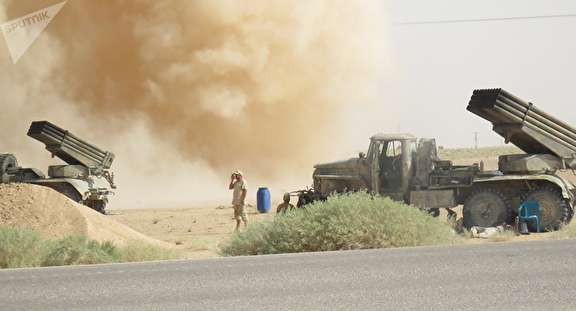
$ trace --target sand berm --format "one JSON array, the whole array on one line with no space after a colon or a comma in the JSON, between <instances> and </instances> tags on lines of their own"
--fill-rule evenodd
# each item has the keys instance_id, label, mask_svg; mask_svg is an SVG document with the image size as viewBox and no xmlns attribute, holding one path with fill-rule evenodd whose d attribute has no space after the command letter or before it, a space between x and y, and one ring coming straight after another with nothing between
<instances>
[{"instance_id":1,"label":"sand berm","mask_svg":"<svg viewBox=\"0 0 576 311\"><path fill-rule=\"evenodd\" d=\"M111 219L83 205L78 204L50 188L28 184L1 184L0 189L0 225L21 228L27 228L37 231L43 237L49 239L55 239L73 235L85 236L90 239L102 242L107 241L113 242L117 245L122 246L129 242L138 241L162 247L171 247L168 243L153 239Z\"/></svg>"}]
</instances>

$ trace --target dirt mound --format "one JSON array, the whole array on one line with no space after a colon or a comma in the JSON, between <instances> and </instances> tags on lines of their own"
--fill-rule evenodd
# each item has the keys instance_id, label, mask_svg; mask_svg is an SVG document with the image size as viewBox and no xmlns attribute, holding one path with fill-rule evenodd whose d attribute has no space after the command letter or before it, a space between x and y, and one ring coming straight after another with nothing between
<instances>
[{"instance_id":1,"label":"dirt mound","mask_svg":"<svg viewBox=\"0 0 576 311\"><path fill-rule=\"evenodd\" d=\"M38 231L44 238L58 238L69 235L84 235L91 239L99 241L112 241L122 245L128 241L136 240L167 247L167 244L144 235L126 226L108 218L85 206L75 203L66 197L51 189L39 186L26 184L5 184L0 186L0 225L29 228Z\"/></svg>"}]
</instances>

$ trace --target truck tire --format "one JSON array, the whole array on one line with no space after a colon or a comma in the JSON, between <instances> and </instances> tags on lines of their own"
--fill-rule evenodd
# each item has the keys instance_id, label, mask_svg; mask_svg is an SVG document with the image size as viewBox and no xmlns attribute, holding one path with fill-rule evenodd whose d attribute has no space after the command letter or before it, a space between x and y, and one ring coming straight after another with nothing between
<instances>
[{"instance_id":1,"label":"truck tire","mask_svg":"<svg viewBox=\"0 0 576 311\"><path fill-rule=\"evenodd\" d=\"M310 204L319 199L317 195L314 191L310 190L305 190L300 193L298 197L297 205L295 205L299 208L303 208L307 205Z\"/></svg>"},{"instance_id":2,"label":"truck tire","mask_svg":"<svg viewBox=\"0 0 576 311\"><path fill-rule=\"evenodd\" d=\"M102 201L90 201L86 203L87 206L96 211L102 214L106 215L106 211L105 210L106 206L106 202Z\"/></svg>"},{"instance_id":3,"label":"truck tire","mask_svg":"<svg viewBox=\"0 0 576 311\"><path fill-rule=\"evenodd\" d=\"M0 154L0 176L6 174L9 169L13 169L18 167L18 165L16 157L12 154Z\"/></svg>"},{"instance_id":4,"label":"truck tire","mask_svg":"<svg viewBox=\"0 0 576 311\"><path fill-rule=\"evenodd\" d=\"M426 210L426 211L430 216L435 218L439 217L441 213L439 208L434 208L430 209Z\"/></svg>"},{"instance_id":5,"label":"truck tire","mask_svg":"<svg viewBox=\"0 0 576 311\"><path fill-rule=\"evenodd\" d=\"M301 193L298 198L297 205L295 205L299 208L303 208L307 205L312 203L314 200L314 198L310 195L305 193Z\"/></svg>"},{"instance_id":6,"label":"truck tire","mask_svg":"<svg viewBox=\"0 0 576 311\"><path fill-rule=\"evenodd\" d=\"M482 188L474 191L470 194L464 204L463 211L463 218L464 226L468 229L475 226L484 227L493 227L505 224L510 222L512 217L512 210L510 198L508 198L498 190L490 188Z\"/></svg>"},{"instance_id":7,"label":"truck tire","mask_svg":"<svg viewBox=\"0 0 576 311\"><path fill-rule=\"evenodd\" d=\"M559 190L551 186L544 186L527 193L524 197L523 202L530 201L534 201L538 202L541 208L541 230L550 231L558 230L563 225L569 222L572 215L572 211L567 201L563 197Z\"/></svg>"}]
</instances>

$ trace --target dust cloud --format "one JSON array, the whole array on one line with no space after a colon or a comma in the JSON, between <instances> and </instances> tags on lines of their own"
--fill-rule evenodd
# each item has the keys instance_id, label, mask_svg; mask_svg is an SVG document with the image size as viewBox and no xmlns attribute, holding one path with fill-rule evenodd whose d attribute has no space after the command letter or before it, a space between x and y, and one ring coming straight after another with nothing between
<instances>
[{"instance_id":1,"label":"dust cloud","mask_svg":"<svg viewBox=\"0 0 576 311\"><path fill-rule=\"evenodd\" d=\"M265 185L275 187L275 194L311 183L311 165L347 143L338 139L338 134L353 131L354 124L346 123L346 112L359 110L378 101L377 89L386 70L385 25L385 8L381 1L272 1L256 0L247 2L210 0L184 1L92 1L70 0L18 64L12 65L4 44L0 42L0 148L17 153L27 164L44 165L46 155L38 144L24 137L30 120L48 119L117 154L117 161L114 167L120 187L118 198L120 207L149 206L162 203L179 204L217 201L229 196L223 189L230 171L239 167L247 174L252 186ZM19 0L0 0L0 18L12 19L54 4L59 1Z\"/></svg>"}]
</instances>

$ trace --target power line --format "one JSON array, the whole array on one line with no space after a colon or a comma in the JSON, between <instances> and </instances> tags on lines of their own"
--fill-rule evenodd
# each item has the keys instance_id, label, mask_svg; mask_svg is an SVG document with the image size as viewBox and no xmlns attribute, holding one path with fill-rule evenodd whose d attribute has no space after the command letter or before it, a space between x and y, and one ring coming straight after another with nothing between
<instances>
[{"instance_id":1,"label":"power line","mask_svg":"<svg viewBox=\"0 0 576 311\"><path fill-rule=\"evenodd\" d=\"M434 24L442 24L465 23L474 23L485 22L504 21L525 20L544 19L567 18L572 18L576 17L576 14L561 14L559 15L551 15L529 16L506 17L496 18L489 18L467 19L444 20L430 21L402 22L396 23L394 25L411 25Z\"/></svg>"}]
</instances>

